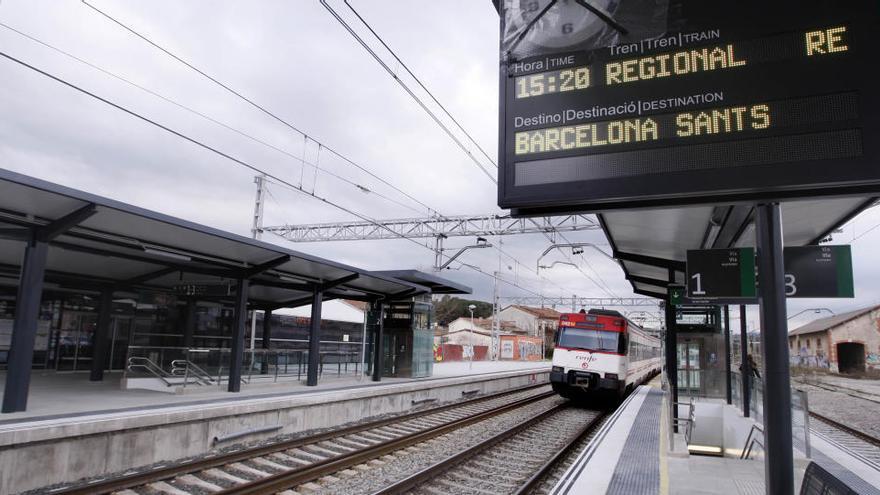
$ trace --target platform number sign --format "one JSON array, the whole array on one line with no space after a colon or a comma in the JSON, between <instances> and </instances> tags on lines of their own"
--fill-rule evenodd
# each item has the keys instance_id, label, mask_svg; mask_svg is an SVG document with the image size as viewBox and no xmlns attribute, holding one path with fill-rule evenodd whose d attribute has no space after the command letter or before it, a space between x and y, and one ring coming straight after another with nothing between
<instances>
[{"instance_id":1,"label":"platform number sign","mask_svg":"<svg viewBox=\"0 0 880 495\"><path fill-rule=\"evenodd\" d=\"M784 249L785 281L786 296L796 298L854 298L854 289L851 250L849 245L826 245L818 246L788 247Z\"/></svg>"},{"instance_id":2,"label":"platform number sign","mask_svg":"<svg viewBox=\"0 0 880 495\"><path fill-rule=\"evenodd\" d=\"M726 299L751 298L756 297L755 253L753 248L733 248L729 249L691 250L687 252L687 294L689 298L705 299L722 298Z\"/></svg>"}]
</instances>

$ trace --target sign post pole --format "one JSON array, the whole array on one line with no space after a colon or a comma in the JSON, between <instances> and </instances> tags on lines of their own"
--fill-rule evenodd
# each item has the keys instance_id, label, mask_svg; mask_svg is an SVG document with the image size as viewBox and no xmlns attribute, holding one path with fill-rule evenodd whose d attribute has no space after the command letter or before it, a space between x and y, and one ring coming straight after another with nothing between
<instances>
[{"instance_id":1,"label":"sign post pole","mask_svg":"<svg viewBox=\"0 0 880 495\"><path fill-rule=\"evenodd\" d=\"M760 301L764 388L763 399L765 431L765 485L767 494L794 494L792 435L791 395L787 332L785 283L780 205L776 203L756 205L756 237L758 252L757 256L761 290Z\"/></svg>"}]
</instances>

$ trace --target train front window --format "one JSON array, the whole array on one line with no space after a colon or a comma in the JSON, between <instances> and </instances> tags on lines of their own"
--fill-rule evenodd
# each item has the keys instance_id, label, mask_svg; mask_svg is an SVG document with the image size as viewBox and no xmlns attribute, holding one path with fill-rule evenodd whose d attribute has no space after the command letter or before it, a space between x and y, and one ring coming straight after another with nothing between
<instances>
[{"instance_id":1,"label":"train front window","mask_svg":"<svg viewBox=\"0 0 880 495\"><path fill-rule=\"evenodd\" d=\"M618 343L621 332L614 332L597 330L567 327L561 330L558 346L561 347L610 352L619 352Z\"/></svg>"}]
</instances>

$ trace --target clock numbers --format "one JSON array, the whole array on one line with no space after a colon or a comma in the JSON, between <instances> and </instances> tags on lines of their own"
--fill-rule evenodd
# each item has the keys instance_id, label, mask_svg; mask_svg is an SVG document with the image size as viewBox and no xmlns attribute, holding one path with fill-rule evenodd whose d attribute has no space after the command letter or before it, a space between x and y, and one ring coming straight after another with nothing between
<instances>
[{"instance_id":1,"label":"clock numbers","mask_svg":"<svg viewBox=\"0 0 880 495\"><path fill-rule=\"evenodd\" d=\"M516 98L522 98L533 97L548 94L586 89L590 86L590 72L589 67L579 67L577 68L560 70L541 73L518 77L516 79Z\"/></svg>"}]
</instances>

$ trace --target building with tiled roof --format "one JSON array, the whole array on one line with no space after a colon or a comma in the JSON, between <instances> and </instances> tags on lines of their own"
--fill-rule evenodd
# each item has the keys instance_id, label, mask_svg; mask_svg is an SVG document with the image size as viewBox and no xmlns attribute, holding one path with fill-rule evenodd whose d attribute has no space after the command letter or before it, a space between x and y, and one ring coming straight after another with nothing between
<instances>
[{"instance_id":1,"label":"building with tiled roof","mask_svg":"<svg viewBox=\"0 0 880 495\"><path fill-rule=\"evenodd\" d=\"M552 348L555 340L555 334L558 324L559 317L562 313L550 308L543 308L520 305L510 305L500 311L499 315L502 320L507 320L512 321L520 328L524 330L526 335L538 337L543 337L546 349Z\"/></svg>"},{"instance_id":2,"label":"building with tiled roof","mask_svg":"<svg viewBox=\"0 0 880 495\"><path fill-rule=\"evenodd\" d=\"M792 331L788 334L791 360L793 365L828 368L832 371L845 373L865 371L867 369L880 369L880 306L872 306L815 320Z\"/></svg>"}]
</instances>

